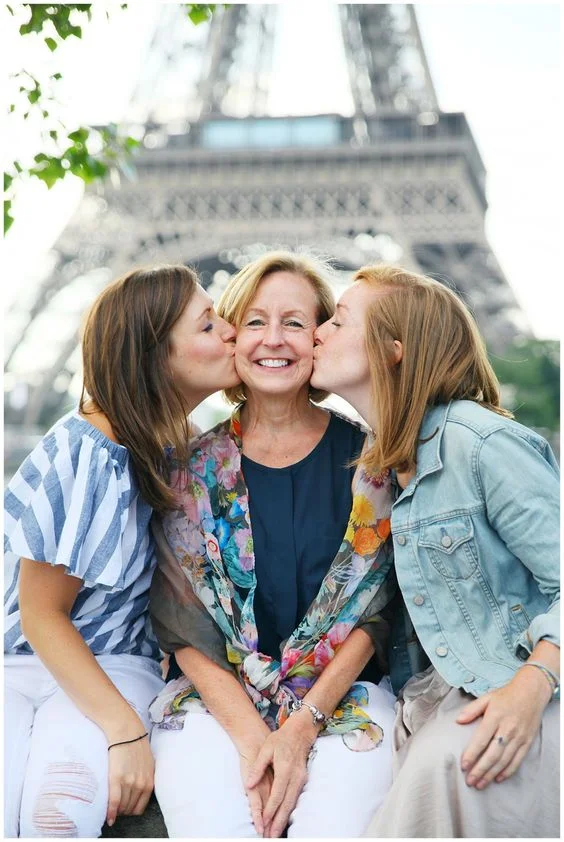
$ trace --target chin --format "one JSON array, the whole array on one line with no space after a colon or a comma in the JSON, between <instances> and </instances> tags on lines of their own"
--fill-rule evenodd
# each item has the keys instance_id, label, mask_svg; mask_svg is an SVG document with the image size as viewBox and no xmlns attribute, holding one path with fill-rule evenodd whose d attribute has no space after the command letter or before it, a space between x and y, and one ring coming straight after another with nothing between
<instances>
[{"instance_id":1,"label":"chin","mask_svg":"<svg viewBox=\"0 0 564 842\"><path fill-rule=\"evenodd\" d=\"M331 391L331 388L320 378L313 374L310 380L310 387L316 389L326 391Z\"/></svg>"}]
</instances>

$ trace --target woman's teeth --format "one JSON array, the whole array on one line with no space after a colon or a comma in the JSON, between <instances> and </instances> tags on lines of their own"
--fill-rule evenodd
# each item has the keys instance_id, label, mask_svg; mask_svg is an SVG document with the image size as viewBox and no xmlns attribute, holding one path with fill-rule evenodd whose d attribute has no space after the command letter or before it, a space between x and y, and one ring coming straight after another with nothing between
<instances>
[{"instance_id":1,"label":"woman's teeth","mask_svg":"<svg viewBox=\"0 0 564 842\"><path fill-rule=\"evenodd\" d=\"M266 367L276 368L288 366L290 364L289 360L279 359L265 359L257 361L259 365Z\"/></svg>"}]
</instances>

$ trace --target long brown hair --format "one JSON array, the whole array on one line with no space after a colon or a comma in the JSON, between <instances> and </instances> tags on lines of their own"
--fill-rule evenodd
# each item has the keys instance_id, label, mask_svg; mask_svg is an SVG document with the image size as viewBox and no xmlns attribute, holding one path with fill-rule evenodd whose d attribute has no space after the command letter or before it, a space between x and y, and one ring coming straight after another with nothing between
<instances>
[{"instance_id":1,"label":"long brown hair","mask_svg":"<svg viewBox=\"0 0 564 842\"><path fill-rule=\"evenodd\" d=\"M305 278L311 285L315 293L317 301L316 321L318 325L332 317L335 311L335 301L328 279L331 268L327 262L316 256L300 252L273 251L265 254L248 264L231 279L218 302L217 311L220 316L238 329L242 322L245 313L255 296L261 282L270 275L276 272L286 272ZM234 404L246 401L245 385L241 384L224 390L225 398ZM328 392L310 387L309 398L318 403L328 396Z\"/></svg>"},{"instance_id":2,"label":"long brown hair","mask_svg":"<svg viewBox=\"0 0 564 842\"><path fill-rule=\"evenodd\" d=\"M414 470L420 429L427 407L462 399L474 401L499 414L511 417L511 413L501 407L499 383L488 359L485 346L471 313L454 292L438 281L394 266L378 265L362 267L352 281L369 284L378 294L366 313L366 347L370 363L372 394L376 409L377 427L374 445L368 450L362 461L369 470L376 471L391 467L403 470ZM402 342L403 355L399 363L393 362L393 339Z\"/></svg>"},{"instance_id":3,"label":"long brown hair","mask_svg":"<svg viewBox=\"0 0 564 842\"><path fill-rule=\"evenodd\" d=\"M174 496L168 485L168 472L164 449L167 444L175 448L177 459L182 463L188 458L189 438L188 410L185 399L174 383L169 363L171 330L184 311L194 292L198 281L195 273L182 264L134 269L107 286L97 298L87 315L83 330L82 345L83 367L83 388L79 406L84 415L89 413L84 407L88 396L107 418L119 442L129 450L141 496L156 510L163 511L173 506Z\"/></svg>"}]
</instances>

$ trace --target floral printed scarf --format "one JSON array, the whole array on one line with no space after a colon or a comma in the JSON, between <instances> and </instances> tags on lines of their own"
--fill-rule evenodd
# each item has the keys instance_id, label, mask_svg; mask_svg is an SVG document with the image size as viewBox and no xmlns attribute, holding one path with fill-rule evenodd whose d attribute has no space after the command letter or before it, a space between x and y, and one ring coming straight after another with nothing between
<instances>
[{"instance_id":1,"label":"floral printed scarf","mask_svg":"<svg viewBox=\"0 0 564 842\"><path fill-rule=\"evenodd\" d=\"M353 628L375 616L390 600L393 586L388 575L393 562L391 542L386 540L390 534L391 492L389 471L371 477L359 465L352 480L353 502L347 529L338 552L322 582L317 595L297 628L283 645L280 662L258 651L258 635L253 608L256 580L252 536L246 487L241 468L241 432L239 408L231 417L197 439L187 473L182 473L178 496L179 510L168 513L163 520L164 535L191 590L223 633L227 657L262 717L275 729L284 723L294 700L303 698ZM326 724L322 733L340 734L352 750L369 750L380 744L384 732L363 710L369 699L364 685L354 683ZM169 682L150 706L151 721L167 729L182 728L185 714L194 706L204 706L195 688L185 675ZM179 474L177 465L171 484L178 484ZM184 645L194 645L187 638Z\"/></svg>"}]
</instances>

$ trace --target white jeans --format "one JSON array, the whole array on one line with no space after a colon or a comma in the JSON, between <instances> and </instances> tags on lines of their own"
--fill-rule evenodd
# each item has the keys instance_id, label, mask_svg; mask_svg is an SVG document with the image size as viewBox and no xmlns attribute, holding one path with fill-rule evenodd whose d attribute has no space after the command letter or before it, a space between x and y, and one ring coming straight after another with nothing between
<instances>
[{"instance_id":1,"label":"white jeans","mask_svg":"<svg viewBox=\"0 0 564 842\"><path fill-rule=\"evenodd\" d=\"M5 655L5 751L4 793L5 837L99 837L106 816L108 795L108 780L107 741L102 730L93 722L82 714L35 655ZM122 694L135 709L149 730L148 706L163 685L158 666L151 663L148 658L128 655L103 655L96 659Z\"/></svg>"},{"instance_id":2,"label":"white jeans","mask_svg":"<svg viewBox=\"0 0 564 842\"><path fill-rule=\"evenodd\" d=\"M152 746L156 761L155 790L170 838L193 837L257 837L241 778L238 753L226 732L211 715L201 712L187 714L182 731L169 731L156 727L152 731ZM346 747L340 735L322 736L316 741L316 753L309 765L309 777L290 819L288 837L360 837L392 784L391 758L392 754L391 734L393 725L395 697L383 687L364 682L369 691L369 703L365 711L385 730L382 746L366 752L354 752Z\"/></svg>"}]
</instances>

